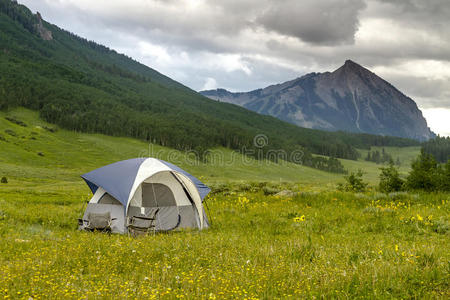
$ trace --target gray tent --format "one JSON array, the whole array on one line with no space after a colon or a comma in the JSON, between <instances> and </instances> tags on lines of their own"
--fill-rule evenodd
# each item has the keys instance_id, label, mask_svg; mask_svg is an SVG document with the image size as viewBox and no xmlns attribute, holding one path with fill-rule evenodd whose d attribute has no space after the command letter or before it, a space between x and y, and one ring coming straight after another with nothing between
<instances>
[{"instance_id":1,"label":"gray tent","mask_svg":"<svg viewBox=\"0 0 450 300\"><path fill-rule=\"evenodd\" d=\"M79 229L107 229L113 232L126 233L134 229L149 229L157 231L172 230L178 228L194 228L203 229L209 226L203 205L203 200L211 190L196 178L178 167L165 161L153 158L137 158L114 163L95 170L81 176L92 190L93 195L79 224Z\"/></svg>"}]
</instances>

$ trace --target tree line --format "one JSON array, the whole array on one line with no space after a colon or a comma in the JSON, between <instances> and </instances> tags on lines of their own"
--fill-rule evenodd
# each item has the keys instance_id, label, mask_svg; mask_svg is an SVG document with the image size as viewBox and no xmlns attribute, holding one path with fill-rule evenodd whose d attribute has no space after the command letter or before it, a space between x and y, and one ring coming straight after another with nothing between
<instances>
[{"instance_id":1,"label":"tree line","mask_svg":"<svg viewBox=\"0 0 450 300\"><path fill-rule=\"evenodd\" d=\"M385 151L385 148L382 148L381 152L377 150L369 150L365 158L365 161L369 161L374 162L377 164L382 164L387 163L394 162L392 155L391 155ZM401 163L399 158L397 157L395 161L396 166L401 164Z\"/></svg>"},{"instance_id":2,"label":"tree line","mask_svg":"<svg viewBox=\"0 0 450 300\"><path fill-rule=\"evenodd\" d=\"M385 167L380 168L379 182L378 189L382 192L388 193L393 192L422 190L430 192L434 192L441 191L450 192L450 158L444 163L440 163L435 159L433 155L426 152L422 149L421 152L411 165L411 170L405 179L401 178L398 169L392 161ZM358 172L353 172L349 175L345 177L346 183L338 185L338 189L349 191L361 192L365 190L368 184L363 181L363 172L359 169Z\"/></svg>"},{"instance_id":3,"label":"tree line","mask_svg":"<svg viewBox=\"0 0 450 300\"><path fill-rule=\"evenodd\" d=\"M427 153L432 154L435 159L439 162L441 163L445 162L450 159L450 137L443 137L437 136L436 138L428 140L428 141L423 143L422 145L422 149Z\"/></svg>"}]
</instances>

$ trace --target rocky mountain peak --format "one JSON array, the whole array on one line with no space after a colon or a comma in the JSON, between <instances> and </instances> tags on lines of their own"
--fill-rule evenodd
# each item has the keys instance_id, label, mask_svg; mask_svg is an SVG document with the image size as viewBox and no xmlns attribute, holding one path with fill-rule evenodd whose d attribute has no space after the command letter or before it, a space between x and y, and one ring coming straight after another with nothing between
<instances>
[{"instance_id":1,"label":"rocky mountain peak","mask_svg":"<svg viewBox=\"0 0 450 300\"><path fill-rule=\"evenodd\" d=\"M349 59L347 59L344 64L345 67L361 68L363 68L362 66L353 61Z\"/></svg>"},{"instance_id":2,"label":"rocky mountain peak","mask_svg":"<svg viewBox=\"0 0 450 300\"><path fill-rule=\"evenodd\" d=\"M344 64L339 68L333 72L332 73L337 75L344 76L356 75L361 76L372 76L373 74L371 71L356 63L351 60L346 60Z\"/></svg>"},{"instance_id":3,"label":"rocky mountain peak","mask_svg":"<svg viewBox=\"0 0 450 300\"><path fill-rule=\"evenodd\" d=\"M351 60L346 60L344 64L333 72L312 73L291 81L246 93L235 93L219 91L205 91L200 93L213 99L237 104L260 113L270 115L303 127L326 130L339 130L405 137L420 140L426 140L434 136L414 101L402 93L389 83L366 68Z\"/></svg>"}]
</instances>

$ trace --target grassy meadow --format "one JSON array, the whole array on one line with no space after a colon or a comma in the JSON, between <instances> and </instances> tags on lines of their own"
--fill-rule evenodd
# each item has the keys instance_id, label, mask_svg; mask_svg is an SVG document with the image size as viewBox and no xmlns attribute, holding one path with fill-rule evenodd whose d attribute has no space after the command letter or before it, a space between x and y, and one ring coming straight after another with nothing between
<instances>
[{"instance_id":1,"label":"grassy meadow","mask_svg":"<svg viewBox=\"0 0 450 300\"><path fill-rule=\"evenodd\" d=\"M307 298L450 298L449 193L395 193L387 195L375 191L380 166L370 162L341 160L348 170L362 169L371 186L366 193L345 193L336 191L336 183L343 181L342 176L288 163L277 164L249 159L226 149L215 149L218 159L205 163L194 162L187 154L132 139L64 131L40 120L35 112L20 109L0 114L0 177L7 176L8 183L0 184L0 297L31 299L66 298L89 299L131 298L204 299L238 298L242 299ZM154 156L176 163L212 187L213 191L206 201L212 227L203 231L182 231L139 238L76 231L77 221L91 195L79 175L114 161L141 156ZM394 148L385 147L386 151L402 160L401 173L406 174L410 160L420 151L418 147ZM294 195L281 197L274 194L285 189L293 191ZM5 115L27 123L25 127L6 120Z\"/></svg>"}]
</instances>

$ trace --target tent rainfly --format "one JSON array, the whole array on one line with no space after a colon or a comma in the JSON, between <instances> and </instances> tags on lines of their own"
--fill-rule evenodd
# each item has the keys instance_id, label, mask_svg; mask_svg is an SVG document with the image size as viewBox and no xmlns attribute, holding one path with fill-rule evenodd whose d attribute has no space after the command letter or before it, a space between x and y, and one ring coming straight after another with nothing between
<instances>
[{"instance_id":1,"label":"tent rainfly","mask_svg":"<svg viewBox=\"0 0 450 300\"><path fill-rule=\"evenodd\" d=\"M110 218L109 228L111 232L122 233L127 233L131 230L130 221L134 218L144 218L150 216L154 217L152 228L156 231L165 231L177 228L194 228L203 229L209 226L203 205L203 200L211 190L196 178L180 168L168 162L154 158L135 158L114 163L92 171L81 176L90 188L93 194L87 206L82 220L80 220L79 229L88 229L89 217L95 215L107 214Z\"/></svg>"}]
</instances>

